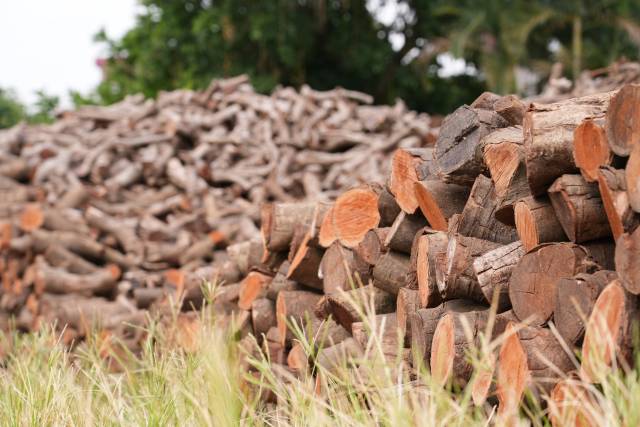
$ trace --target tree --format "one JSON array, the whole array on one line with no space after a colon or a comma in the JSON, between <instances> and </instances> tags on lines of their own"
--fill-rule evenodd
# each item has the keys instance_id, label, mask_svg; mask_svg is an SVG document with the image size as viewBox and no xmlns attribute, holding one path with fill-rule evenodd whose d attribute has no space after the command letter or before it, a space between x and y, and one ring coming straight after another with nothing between
<instances>
[{"instance_id":1,"label":"tree","mask_svg":"<svg viewBox=\"0 0 640 427\"><path fill-rule=\"evenodd\" d=\"M24 106L18 100L14 92L9 90L0 88L0 129L10 127L25 119L26 114Z\"/></svg>"}]
</instances>

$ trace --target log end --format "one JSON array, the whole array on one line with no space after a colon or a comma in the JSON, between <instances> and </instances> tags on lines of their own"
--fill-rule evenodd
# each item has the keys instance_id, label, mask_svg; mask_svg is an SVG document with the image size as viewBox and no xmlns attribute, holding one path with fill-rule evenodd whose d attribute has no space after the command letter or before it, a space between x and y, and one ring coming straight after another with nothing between
<instances>
[{"instance_id":1,"label":"log end","mask_svg":"<svg viewBox=\"0 0 640 427\"><path fill-rule=\"evenodd\" d=\"M451 377L453 368L455 354L454 339L454 320L452 315L447 314L441 318L436 327L433 338L431 351L430 362L432 378L435 383L442 386L446 385Z\"/></svg>"},{"instance_id":2,"label":"log end","mask_svg":"<svg viewBox=\"0 0 640 427\"><path fill-rule=\"evenodd\" d=\"M515 323L509 322L505 330L505 338L500 349L498 363L497 386L497 395L499 403L499 414L503 416L510 416L516 413L530 377L526 353L518 337Z\"/></svg>"},{"instance_id":3,"label":"log end","mask_svg":"<svg viewBox=\"0 0 640 427\"><path fill-rule=\"evenodd\" d=\"M432 229L442 231L447 231L448 227L448 222L429 190L423 182L416 182L413 184L416 201L419 207L424 216L426 217Z\"/></svg>"},{"instance_id":4,"label":"log end","mask_svg":"<svg viewBox=\"0 0 640 427\"><path fill-rule=\"evenodd\" d=\"M574 134L573 154L576 165L580 168L582 174L586 181L593 182L598 179L598 171L600 166L609 165L612 159L612 154L610 150L604 129L591 119L587 119L575 129Z\"/></svg>"},{"instance_id":5,"label":"log end","mask_svg":"<svg viewBox=\"0 0 640 427\"><path fill-rule=\"evenodd\" d=\"M391 165L391 172L389 180L389 190L395 197L397 203L404 212L410 214L414 213L418 207L418 203L413 188L413 184L418 181L418 177L415 168L417 161L410 153L401 149L399 149L394 152Z\"/></svg>"},{"instance_id":6,"label":"log end","mask_svg":"<svg viewBox=\"0 0 640 427\"><path fill-rule=\"evenodd\" d=\"M44 213L42 209L39 204L33 203L26 205L20 216L20 228L26 232L30 232L39 229L43 225L44 221Z\"/></svg>"}]
</instances>

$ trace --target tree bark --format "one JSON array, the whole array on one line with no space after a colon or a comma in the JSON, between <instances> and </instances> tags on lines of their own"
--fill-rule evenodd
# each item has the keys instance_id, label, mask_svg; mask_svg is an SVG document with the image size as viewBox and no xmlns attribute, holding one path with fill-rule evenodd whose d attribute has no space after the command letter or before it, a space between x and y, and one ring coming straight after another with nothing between
<instances>
[{"instance_id":1,"label":"tree bark","mask_svg":"<svg viewBox=\"0 0 640 427\"><path fill-rule=\"evenodd\" d=\"M322 282L322 288L325 294L331 294L338 293L340 289L347 290L357 286L362 283L367 283L371 276L371 270L370 265L360 258L353 250L343 247L339 242L334 242L325 252L322 258L319 269Z\"/></svg>"},{"instance_id":2,"label":"tree bark","mask_svg":"<svg viewBox=\"0 0 640 427\"><path fill-rule=\"evenodd\" d=\"M542 243L559 242L566 241L567 238L557 217L549 198L545 196L537 197L529 196L517 202L515 206L515 223L518 234L525 250L528 251Z\"/></svg>"},{"instance_id":3,"label":"tree bark","mask_svg":"<svg viewBox=\"0 0 640 427\"><path fill-rule=\"evenodd\" d=\"M407 254L411 254L411 247L416 233L427 225L425 218L419 214L408 215L402 211L396 219L388 232L388 233L384 242L384 247L389 250Z\"/></svg>"},{"instance_id":4,"label":"tree bark","mask_svg":"<svg viewBox=\"0 0 640 427\"><path fill-rule=\"evenodd\" d=\"M388 252L379 259L378 263L374 266L372 274L374 286L392 294L397 295L400 289L406 285L406 277L410 267L410 263L409 256L401 253L392 252Z\"/></svg>"},{"instance_id":5,"label":"tree bark","mask_svg":"<svg viewBox=\"0 0 640 427\"><path fill-rule=\"evenodd\" d=\"M473 268L482 292L486 299L490 304L494 304L494 297L497 304L498 313L508 309L511 305L509 298L509 283L513 269L516 267L524 255L525 251L521 242L517 241L515 242L495 249L485 253L475 259L473 263Z\"/></svg>"},{"instance_id":6,"label":"tree bark","mask_svg":"<svg viewBox=\"0 0 640 427\"><path fill-rule=\"evenodd\" d=\"M276 303L277 326L282 344L289 343L293 337L291 329L291 325L295 323L300 327L304 327L307 321L312 319L315 306L322 297L320 294L307 291L281 291L278 295Z\"/></svg>"},{"instance_id":7,"label":"tree bark","mask_svg":"<svg viewBox=\"0 0 640 427\"><path fill-rule=\"evenodd\" d=\"M573 155L575 164L579 169L584 179L588 182L593 182L597 180L600 166L609 166L613 160L613 155L609 147L606 135L602 125L602 120L586 119L576 128L574 134Z\"/></svg>"},{"instance_id":8,"label":"tree bark","mask_svg":"<svg viewBox=\"0 0 640 427\"><path fill-rule=\"evenodd\" d=\"M416 249L416 270L418 287L421 307L434 307L441 303L442 299L438 287L436 277L436 258L437 254L446 254L449 239L447 233L440 231L428 231L418 238Z\"/></svg>"},{"instance_id":9,"label":"tree bark","mask_svg":"<svg viewBox=\"0 0 640 427\"><path fill-rule=\"evenodd\" d=\"M629 156L633 148L638 144L640 136L640 120L638 117L638 105L640 101L640 86L636 84L627 84L620 89L616 94L611 97L610 104L606 114L605 129L609 145L612 151L619 156Z\"/></svg>"},{"instance_id":10,"label":"tree bark","mask_svg":"<svg viewBox=\"0 0 640 427\"><path fill-rule=\"evenodd\" d=\"M371 285L347 291L343 294L325 295L321 301L315 306L315 313L317 317L325 319L331 315L335 321L346 329L351 331L351 326L353 322L362 321L360 313L364 311L369 305L368 301L373 300L373 308L376 314L387 314L395 311L396 307L396 297L392 294ZM355 301L356 307L351 304L351 301Z\"/></svg>"},{"instance_id":11,"label":"tree bark","mask_svg":"<svg viewBox=\"0 0 640 427\"><path fill-rule=\"evenodd\" d=\"M600 169L597 177L599 190L603 204L614 240L617 240L624 232L633 232L640 222L640 217L630 207L625 176L625 171L616 169L606 166Z\"/></svg>"},{"instance_id":12,"label":"tree bark","mask_svg":"<svg viewBox=\"0 0 640 427\"><path fill-rule=\"evenodd\" d=\"M636 295L640 295L640 228L629 234L624 234L616 241L615 254L615 269L619 275L620 281L626 290Z\"/></svg>"},{"instance_id":13,"label":"tree bark","mask_svg":"<svg viewBox=\"0 0 640 427\"><path fill-rule=\"evenodd\" d=\"M296 225L301 224L309 226L313 220L316 207L315 202L308 202L304 203L274 203L264 205L261 211L261 230L264 246L270 251L275 252L288 250L293 237Z\"/></svg>"}]
</instances>

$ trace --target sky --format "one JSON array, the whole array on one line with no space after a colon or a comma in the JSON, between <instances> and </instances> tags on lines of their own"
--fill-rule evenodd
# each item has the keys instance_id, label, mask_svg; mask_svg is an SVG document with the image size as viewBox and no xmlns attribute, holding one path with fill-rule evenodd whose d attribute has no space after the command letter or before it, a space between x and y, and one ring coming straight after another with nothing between
<instances>
[{"instance_id":1,"label":"sky","mask_svg":"<svg viewBox=\"0 0 640 427\"><path fill-rule=\"evenodd\" d=\"M104 52L101 46L93 41L93 37L101 28L105 28L109 37L119 37L134 25L137 4L135 0L0 0L0 87L14 89L20 98L30 104L34 103L36 90L43 89L48 93L60 96L64 103L68 105L67 93L71 88L86 93L96 86L100 81L101 73L95 62Z\"/></svg>"}]
</instances>

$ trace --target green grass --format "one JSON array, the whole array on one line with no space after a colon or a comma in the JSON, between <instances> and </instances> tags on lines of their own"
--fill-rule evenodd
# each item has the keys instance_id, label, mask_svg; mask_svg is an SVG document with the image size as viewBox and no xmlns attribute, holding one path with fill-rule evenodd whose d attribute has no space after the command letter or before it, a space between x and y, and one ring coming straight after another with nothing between
<instances>
[{"instance_id":1,"label":"green grass","mask_svg":"<svg viewBox=\"0 0 640 427\"><path fill-rule=\"evenodd\" d=\"M346 363L334 371L316 367L321 379L320 394L312 374L299 377L274 375L266 358L261 356L245 358L238 345L238 337L233 328L220 327L215 317L203 310L199 327L188 352L176 345L175 337L155 323L151 323L142 354L135 356L125 353L118 356L121 366L127 366L119 372L105 361L104 341L96 333L71 353L62 346L50 328L35 334L14 334L4 339L11 342L11 350L0 370L0 425L21 426L154 426L193 425L230 426L241 425L346 426L373 425L398 427L415 425L424 426L482 426L500 424L493 406L474 407L467 389L454 391L431 384L427 369L420 369L417 380L410 381L406 376L401 361L389 362L384 360L379 332L369 312L363 312L371 337L358 370L348 369ZM640 379L636 370L624 375L618 372L603 373L601 385L587 387L591 399L585 403L596 426L631 426L640 424ZM547 410L528 403L513 425L548 426ZM468 356L480 364L483 351L489 351L497 343L485 343ZM265 403L259 398L268 391L277 398L279 405ZM298 336L309 353L316 352L298 327Z\"/></svg>"}]
</instances>

